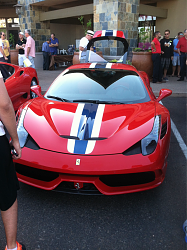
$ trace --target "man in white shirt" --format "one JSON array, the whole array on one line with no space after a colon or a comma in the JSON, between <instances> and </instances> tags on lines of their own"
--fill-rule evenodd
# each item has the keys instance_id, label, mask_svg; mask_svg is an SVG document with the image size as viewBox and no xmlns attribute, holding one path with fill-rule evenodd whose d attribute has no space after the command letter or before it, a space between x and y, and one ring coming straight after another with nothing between
<instances>
[{"instance_id":1,"label":"man in white shirt","mask_svg":"<svg viewBox=\"0 0 187 250\"><path fill-rule=\"evenodd\" d=\"M90 30L88 30L86 36L84 37L80 40L79 49L79 57L80 63L85 63L86 56L87 46L89 42L92 38L94 34L94 32Z\"/></svg>"}]
</instances>

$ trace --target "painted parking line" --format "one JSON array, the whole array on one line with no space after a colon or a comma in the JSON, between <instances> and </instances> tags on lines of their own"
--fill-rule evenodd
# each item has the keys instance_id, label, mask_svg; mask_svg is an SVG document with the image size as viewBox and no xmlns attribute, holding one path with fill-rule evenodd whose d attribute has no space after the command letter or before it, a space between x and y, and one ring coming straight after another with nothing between
<instances>
[{"instance_id":1,"label":"painted parking line","mask_svg":"<svg viewBox=\"0 0 187 250\"><path fill-rule=\"evenodd\" d=\"M183 153L187 161L187 147L178 130L176 126L172 120L171 118L171 128L176 138Z\"/></svg>"},{"instance_id":2,"label":"painted parking line","mask_svg":"<svg viewBox=\"0 0 187 250\"><path fill-rule=\"evenodd\" d=\"M172 120L171 118L171 128L176 138L183 153L187 161L187 147L178 130L176 126ZM164 106L162 102L160 100L160 103Z\"/></svg>"}]
</instances>

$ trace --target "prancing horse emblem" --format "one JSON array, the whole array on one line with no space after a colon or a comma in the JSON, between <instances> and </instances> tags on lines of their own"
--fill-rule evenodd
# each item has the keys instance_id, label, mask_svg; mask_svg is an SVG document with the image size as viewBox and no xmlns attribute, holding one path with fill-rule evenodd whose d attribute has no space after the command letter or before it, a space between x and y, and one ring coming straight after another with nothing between
<instances>
[{"instance_id":1,"label":"prancing horse emblem","mask_svg":"<svg viewBox=\"0 0 187 250\"><path fill-rule=\"evenodd\" d=\"M76 165L80 165L80 159L76 159Z\"/></svg>"}]
</instances>

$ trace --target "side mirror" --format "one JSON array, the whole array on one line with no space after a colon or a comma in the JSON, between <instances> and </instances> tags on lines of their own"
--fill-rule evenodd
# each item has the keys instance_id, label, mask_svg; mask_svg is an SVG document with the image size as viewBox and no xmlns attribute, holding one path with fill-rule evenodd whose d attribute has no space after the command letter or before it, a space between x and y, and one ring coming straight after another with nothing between
<instances>
[{"instance_id":1,"label":"side mirror","mask_svg":"<svg viewBox=\"0 0 187 250\"><path fill-rule=\"evenodd\" d=\"M31 91L37 95L37 96L42 97L44 96L41 94L41 86L39 85L35 85L31 87Z\"/></svg>"},{"instance_id":2,"label":"side mirror","mask_svg":"<svg viewBox=\"0 0 187 250\"><path fill-rule=\"evenodd\" d=\"M159 97L156 99L157 101L158 102L165 98L166 97L170 96L172 93L173 92L169 89L161 89L159 93Z\"/></svg>"}]
</instances>

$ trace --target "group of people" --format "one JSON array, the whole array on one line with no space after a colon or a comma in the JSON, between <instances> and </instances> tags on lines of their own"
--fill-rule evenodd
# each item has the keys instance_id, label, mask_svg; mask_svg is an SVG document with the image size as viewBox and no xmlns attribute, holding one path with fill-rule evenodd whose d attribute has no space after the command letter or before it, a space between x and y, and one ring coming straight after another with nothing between
<instances>
[{"instance_id":1,"label":"group of people","mask_svg":"<svg viewBox=\"0 0 187 250\"><path fill-rule=\"evenodd\" d=\"M177 65L177 76L180 78L176 81L184 81L187 59L187 29L184 30L184 35L183 32L179 32L177 38L172 41L170 38L170 30L166 29L164 33L164 38L160 40L162 34L158 31L155 32L153 41L151 42L152 50L153 72L153 83L162 83L168 81L168 79L166 75L170 65L171 59L172 61L172 65L173 67L172 72L172 76L176 75L175 74L176 67Z\"/></svg>"},{"instance_id":2,"label":"group of people","mask_svg":"<svg viewBox=\"0 0 187 250\"><path fill-rule=\"evenodd\" d=\"M30 62L30 67L35 68L34 57L35 59L35 42L33 38L32 39L30 30L26 29L25 33L21 32L19 32L19 37L18 41L16 45L16 49L18 50L18 62L19 66L23 67L26 66L25 62L24 62L26 58L28 58ZM51 33L51 38L44 42L42 47L43 57L43 69L48 71L49 67L49 63L50 55L55 55L57 54L57 50L59 43L58 39L56 38L54 33ZM10 56L10 48L9 41L5 39L5 35L6 36L4 32L0 32L1 39L0 40L0 61L5 62L11 63Z\"/></svg>"},{"instance_id":3,"label":"group of people","mask_svg":"<svg viewBox=\"0 0 187 250\"><path fill-rule=\"evenodd\" d=\"M35 42L33 38L32 38L30 34L30 30L26 29L25 31L25 35L26 39L24 38L24 34L23 32L19 32L19 39L16 45L16 49L18 49L19 50L18 55L18 60L19 66L24 66L24 61L27 57L29 59L31 64L30 66L34 68L35 68L34 60L35 54ZM1 35L0 44L0 61L2 62L6 62L11 63L10 56L10 48L9 41L5 39L5 35L6 36L4 32L1 32L0 35Z\"/></svg>"}]
</instances>

